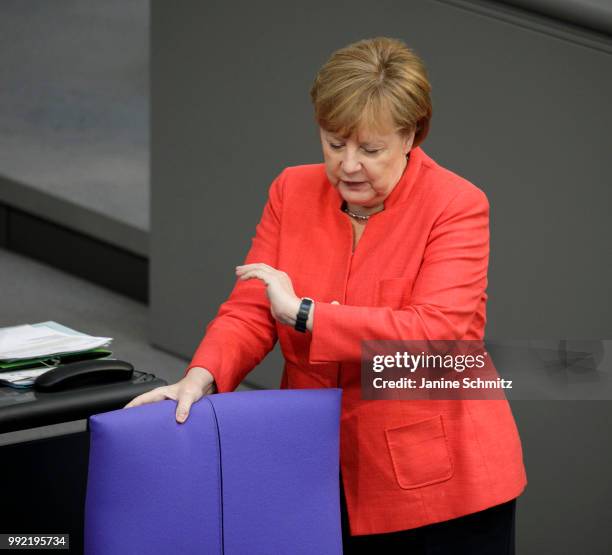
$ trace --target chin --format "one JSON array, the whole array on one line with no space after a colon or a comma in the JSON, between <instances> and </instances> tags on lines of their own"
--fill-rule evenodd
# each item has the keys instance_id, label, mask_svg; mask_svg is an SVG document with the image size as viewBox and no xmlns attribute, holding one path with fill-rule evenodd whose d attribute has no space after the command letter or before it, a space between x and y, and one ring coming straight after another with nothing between
<instances>
[{"instance_id":1,"label":"chin","mask_svg":"<svg viewBox=\"0 0 612 555\"><path fill-rule=\"evenodd\" d=\"M350 204L358 206L367 207L372 202L370 198L366 199L353 196L349 195L343 195L342 197L344 201Z\"/></svg>"},{"instance_id":2,"label":"chin","mask_svg":"<svg viewBox=\"0 0 612 555\"><path fill-rule=\"evenodd\" d=\"M370 193L366 192L362 193L350 191L341 191L341 195L343 199L347 202L352 204L365 206L375 200L375 197Z\"/></svg>"}]
</instances>

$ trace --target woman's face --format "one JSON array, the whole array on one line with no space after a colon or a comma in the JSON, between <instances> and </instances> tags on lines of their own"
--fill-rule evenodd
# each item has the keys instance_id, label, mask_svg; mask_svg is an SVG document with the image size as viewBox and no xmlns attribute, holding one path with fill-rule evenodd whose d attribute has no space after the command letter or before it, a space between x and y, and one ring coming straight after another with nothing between
<instances>
[{"instance_id":1,"label":"woman's face","mask_svg":"<svg viewBox=\"0 0 612 555\"><path fill-rule=\"evenodd\" d=\"M395 131L384 134L363 130L345 139L320 127L320 133L327 176L329 180L348 204L369 208L381 205L398 182L402 175L406 164L406 157L412 146L414 139L414 132L407 136Z\"/></svg>"}]
</instances>

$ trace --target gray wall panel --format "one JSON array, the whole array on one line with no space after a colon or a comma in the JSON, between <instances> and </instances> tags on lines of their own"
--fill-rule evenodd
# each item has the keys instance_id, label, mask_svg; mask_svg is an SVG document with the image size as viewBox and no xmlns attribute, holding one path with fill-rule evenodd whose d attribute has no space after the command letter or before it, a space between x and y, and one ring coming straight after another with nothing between
<instances>
[{"instance_id":1,"label":"gray wall panel","mask_svg":"<svg viewBox=\"0 0 612 555\"><path fill-rule=\"evenodd\" d=\"M152 165L151 330L154 343L170 351L190 357L207 324L233 285L233 268L245 256L271 180L286 165L321 161L321 155L307 92L315 72L332 50L360 38L382 34L403 38L424 57L433 83L434 117L430 137L422 147L437 161L474 182L488 194L492 209L492 243L488 337L503 338L610 337L612 314L608 309L612 267L610 263L610 172L606 164L610 158L612 118L607 99L612 97L612 43L595 49L581 34L540 32L536 27L490 16L454 3L417 0L373 3L356 1L348 5L315 1L305 7L288 3L153 3L152 18ZM607 498L612 450L608 441L612 410L604 403L520 403L512 403L523 441L530 485L519 503L519 553L555 553L605 553L609 542L605 529L612 516ZM282 361L279 356L269 358L248 377L267 388L277 386Z\"/></svg>"},{"instance_id":2,"label":"gray wall panel","mask_svg":"<svg viewBox=\"0 0 612 555\"><path fill-rule=\"evenodd\" d=\"M45 218L114 243L117 227L130 228L130 235L148 235L149 225L149 73L149 0L107 0L103 2L75 2L71 0L31 0L27 2L4 0L0 5L0 176L29 190L21 195L18 189L9 196L20 195L18 205L4 193L4 183L0 183L0 201L38 215L35 197L49 197L55 206L63 205L58 215L51 209ZM98 214L111 223L85 229L81 221L87 212ZM117 246L132 249L131 245L119 242Z\"/></svg>"},{"instance_id":3,"label":"gray wall panel","mask_svg":"<svg viewBox=\"0 0 612 555\"><path fill-rule=\"evenodd\" d=\"M4 247L6 244L8 239L7 235L8 225L8 210L5 205L0 204L0 247Z\"/></svg>"},{"instance_id":4,"label":"gray wall panel","mask_svg":"<svg viewBox=\"0 0 612 555\"><path fill-rule=\"evenodd\" d=\"M519 6L528 10L533 10L548 16L590 28L594 30L612 35L612 3L608 0L502 0L502 3Z\"/></svg>"}]
</instances>

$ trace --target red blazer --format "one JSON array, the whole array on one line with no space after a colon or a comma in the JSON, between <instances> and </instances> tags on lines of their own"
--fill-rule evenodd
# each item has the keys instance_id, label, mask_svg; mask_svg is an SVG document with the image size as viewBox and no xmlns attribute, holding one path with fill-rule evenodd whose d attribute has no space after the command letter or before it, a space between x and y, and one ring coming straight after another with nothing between
<instances>
[{"instance_id":1,"label":"red blazer","mask_svg":"<svg viewBox=\"0 0 612 555\"><path fill-rule=\"evenodd\" d=\"M371 217L354 252L351 222L340 209L342 199L328 181L322 163L287 168L272 183L266 205L245 263L264 262L290 275L297 295L315 299L313 332L301 333L286 325L277 324L271 315L263 283L256 279L238 283L208 328L189 366L204 366L214 375L219 392L231 392L280 340L285 362L281 388L343 387L340 462L352 535L382 533L413 528L469 514L515 498L523 491L526 481L520 438L507 400L363 401L360 397L360 365L362 339L482 339L484 334L488 256L489 252L488 203L484 193L469 182L437 164L419 148L414 148L403 176L385 202L385 210Z\"/></svg>"}]
</instances>

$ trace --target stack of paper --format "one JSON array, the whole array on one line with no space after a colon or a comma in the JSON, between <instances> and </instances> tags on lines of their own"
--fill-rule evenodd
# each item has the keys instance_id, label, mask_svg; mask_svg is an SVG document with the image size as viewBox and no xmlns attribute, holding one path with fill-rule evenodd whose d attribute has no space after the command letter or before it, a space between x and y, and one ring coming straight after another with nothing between
<instances>
[{"instance_id":1,"label":"stack of paper","mask_svg":"<svg viewBox=\"0 0 612 555\"><path fill-rule=\"evenodd\" d=\"M32 385L38 376L54 368L53 366L47 367L9 372L0 371L0 385L8 385L12 387L27 387Z\"/></svg>"},{"instance_id":2,"label":"stack of paper","mask_svg":"<svg viewBox=\"0 0 612 555\"><path fill-rule=\"evenodd\" d=\"M0 329L0 384L10 385L14 387L23 387L30 386L39 375L53 368L60 363L109 356L112 352L104 348L111 343L112 338L104 337L95 337L73 330L55 322L50 321L32 325L28 324Z\"/></svg>"}]
</instances>

